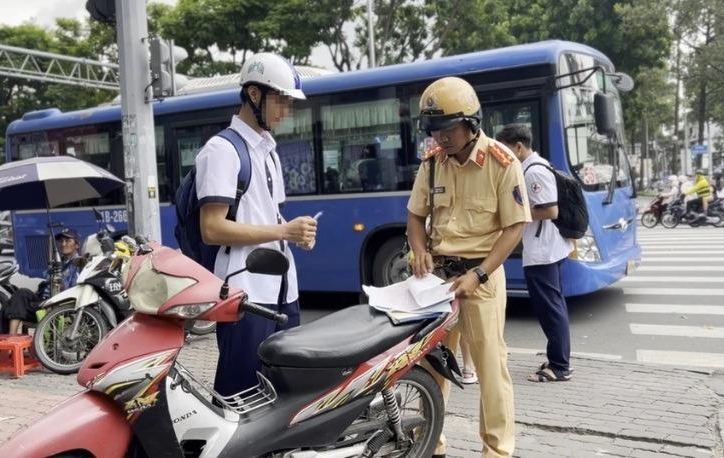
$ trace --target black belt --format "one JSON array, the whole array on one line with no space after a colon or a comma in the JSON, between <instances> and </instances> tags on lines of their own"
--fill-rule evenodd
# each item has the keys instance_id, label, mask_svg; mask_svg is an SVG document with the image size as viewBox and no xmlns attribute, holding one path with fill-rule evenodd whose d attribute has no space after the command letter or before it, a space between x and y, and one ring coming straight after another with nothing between
<instances>
[{"instance_id":1,"label":"black belt","mask_svg":"<svg viewBox=\"0 0 724 458\"><path fill-rule=\"evenodd\" d=\"M475 267L479 267L486 258L464 258L456 256L433 256L434 269L442 269L447 276L452 276L461 275Z\"/></svg>"}]
</instances>

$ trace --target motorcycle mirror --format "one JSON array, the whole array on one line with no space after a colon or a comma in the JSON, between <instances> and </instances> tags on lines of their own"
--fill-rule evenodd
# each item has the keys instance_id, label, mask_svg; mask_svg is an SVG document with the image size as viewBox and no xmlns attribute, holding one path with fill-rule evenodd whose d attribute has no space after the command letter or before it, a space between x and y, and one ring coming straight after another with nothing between
<instances>
[{"instance_id":1,"label":"motorcycle mirror","mask_svg":"<svg viewBox=\"0 0 724 458\"><path fill-rule=\"evenodd\" d=\"M222 300L227 298L229 289L228 282L230 278L245 271L258 274L273 275L282 275L288 271L289 266L289 262L286 256L281 252L277 250L268 248L256 248L247 257L246 266L239 270L232 272L225 277L224 282L221 287L219 296Z\"/></svg>"},{"instance_id":2,"label":"motorcycle mirror","mask_svg":"<svg viewBox=\"0 0 724 458\"><path fill-rule=\"evenodd\" d=\"M246 262L246 270L252 273L270 275L282 275L288 271L289 265L288 259L284 254L277 250L268 248L257 248L248 255Z\"/></svg>"}]
</instances>

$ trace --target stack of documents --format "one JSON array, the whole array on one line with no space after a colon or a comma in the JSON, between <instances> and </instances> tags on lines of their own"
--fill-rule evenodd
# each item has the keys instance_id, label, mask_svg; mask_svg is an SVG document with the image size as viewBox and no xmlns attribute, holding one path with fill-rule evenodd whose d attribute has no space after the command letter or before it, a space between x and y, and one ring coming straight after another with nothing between
<instances>
[{"instance_id":1,"label":"stack of documents","mask_svg":"<svg viewBox=\"0 0 724 458\"><path fill-rule=\"evenodd\" d=\"M449 291L451 284L432 274L428 274L424 277L418 278L413 276L401 282L384 287L376 287L363 285L363 290L368 296L370 306L387 314L395 324L435 317L442 313L452 312L451 302L454 298L454 292Z\"/></svg>"}]
</instances>

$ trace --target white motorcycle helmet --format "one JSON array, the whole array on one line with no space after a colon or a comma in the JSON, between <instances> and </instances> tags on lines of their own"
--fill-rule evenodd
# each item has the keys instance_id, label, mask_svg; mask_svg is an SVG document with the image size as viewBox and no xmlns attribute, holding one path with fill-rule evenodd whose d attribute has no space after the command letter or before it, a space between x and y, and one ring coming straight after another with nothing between
<instances>
[{"instance_id":1,"label":"white motorcycle helmet","mask_svg":"<svg viewBox=\"0 0 724 458\"><path fill-rule=\"evenodd\" d=\"M254 83L274 89L285 95L289 96L296 99L306 99L301 87L301 80L299 74L288 60L278 55L271 53L257 53L245 61L240 73L240 84L242 87Z\"/></svg>"}]
</instances>

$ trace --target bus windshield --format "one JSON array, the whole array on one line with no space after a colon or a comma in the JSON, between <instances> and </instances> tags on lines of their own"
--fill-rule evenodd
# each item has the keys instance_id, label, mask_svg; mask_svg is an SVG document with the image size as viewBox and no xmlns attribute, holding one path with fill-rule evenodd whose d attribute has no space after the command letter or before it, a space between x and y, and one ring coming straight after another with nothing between
<instances>
[{"instance_id":1,"label":"bus windshield","mask_svg":"<svg viewBox=\"0 0 724 458\"><path fill-rule=\"evenodd\" d=\"M617 187L627 187L631 185L630 167L622 144L623 138L623 116L619 94L613 83L603 72L597 71L590 79L591 71L580 71L586 69L591 69L598 64L591 56L567 53L562 56L560 64L560 73L572 75L561 77L561 95L566 144L571 170L575 172L584 185L586 190L593 191L606 189L612 181L612 174L616 171L616 178L615 182ZM596 92L605 92L613 95L615 100L617 133L613 140L597 132L594 115L594 96Z\"/></svg>"}]
</instances>

